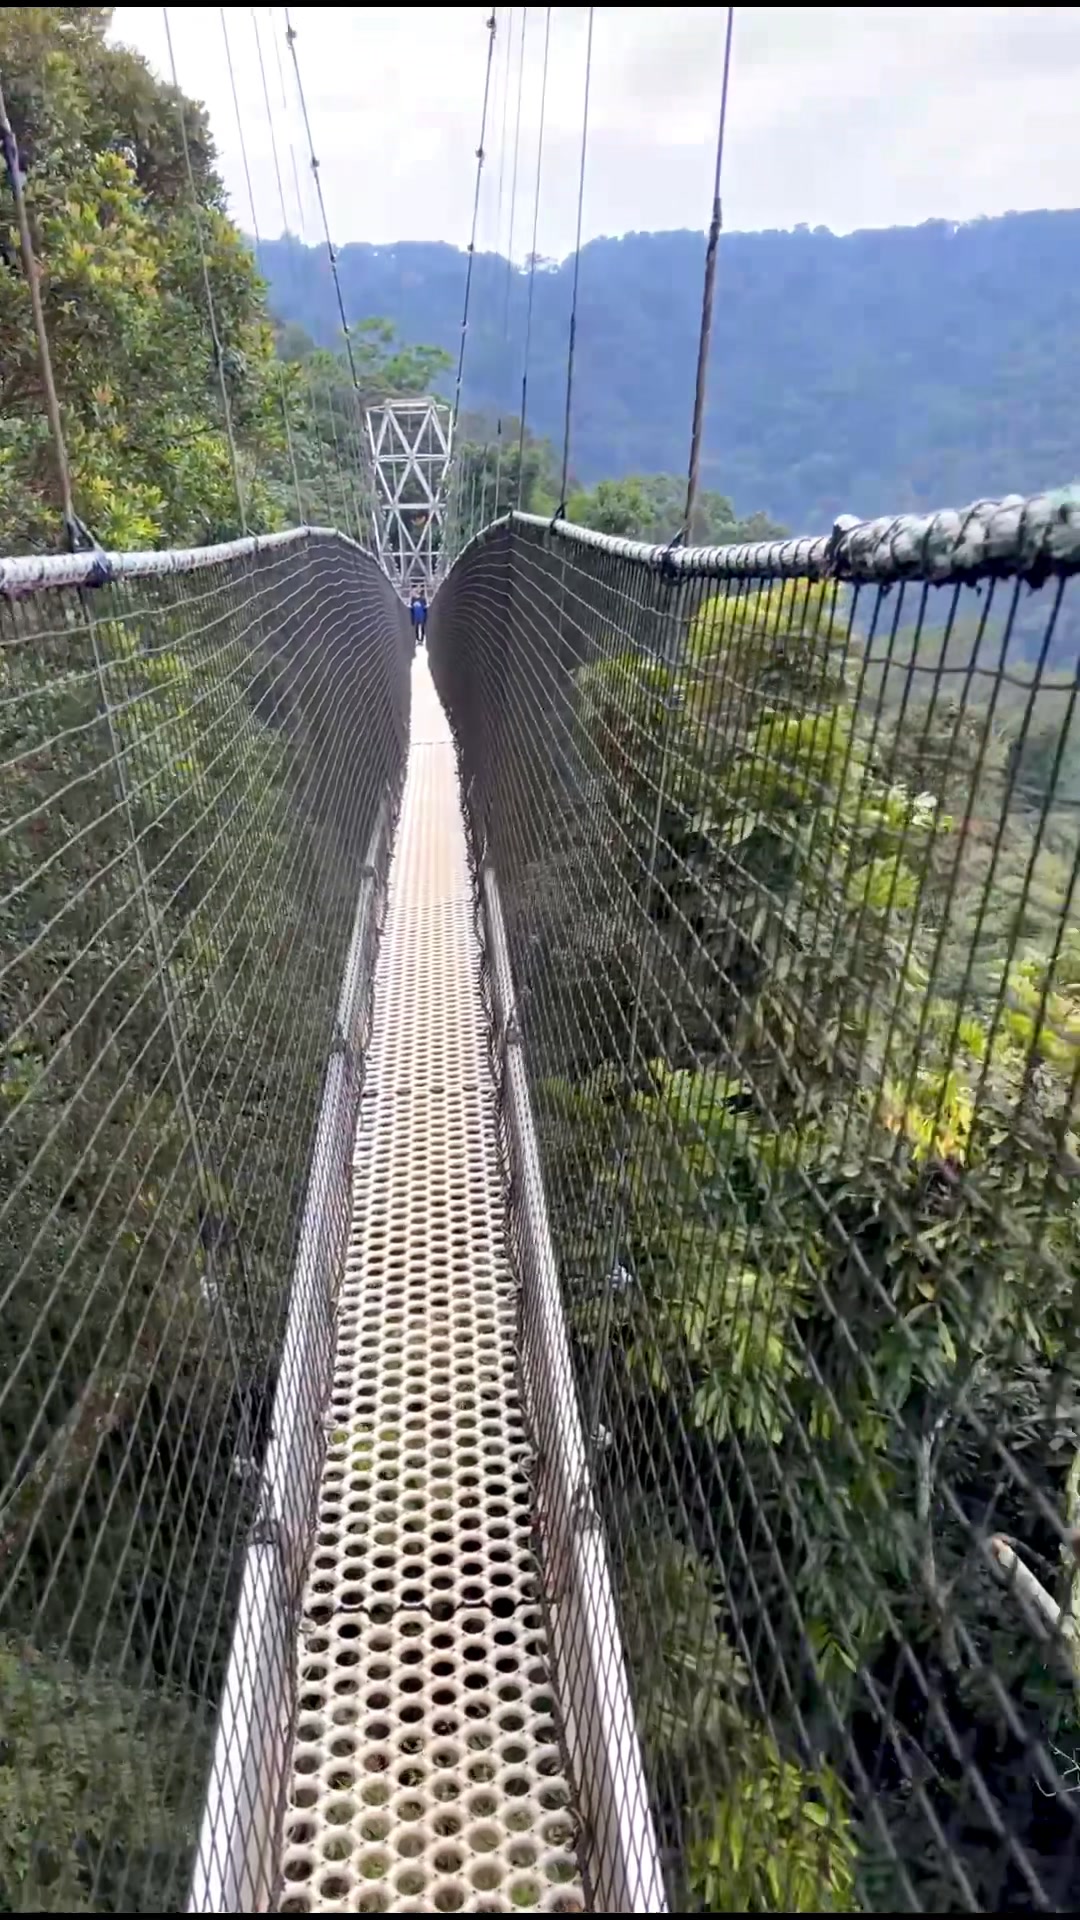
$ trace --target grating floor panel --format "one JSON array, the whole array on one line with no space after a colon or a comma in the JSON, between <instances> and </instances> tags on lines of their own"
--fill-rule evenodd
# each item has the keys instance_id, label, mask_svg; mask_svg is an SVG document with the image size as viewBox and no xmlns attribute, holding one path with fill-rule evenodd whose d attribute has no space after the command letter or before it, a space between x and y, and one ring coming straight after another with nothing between
<instances>
[{"instance_id":1,"label":"grating floor panel","mask_svg":"<svg viewBox=\"0 0 1080 1920\"><path fill-rule=\"evenodd\" d=\"M353 1221L338 1311L333 1403L300 1647L297 1731L284 1833L282 1911L583 1911L530 1542L531 1500L525 1437L515 1389L515 1307L504 1242L503 1201L462 816L451 736L422 655L414 665L411 751L375 988L374 1025L355 1151Z\"/></svg>"}]
</instances>

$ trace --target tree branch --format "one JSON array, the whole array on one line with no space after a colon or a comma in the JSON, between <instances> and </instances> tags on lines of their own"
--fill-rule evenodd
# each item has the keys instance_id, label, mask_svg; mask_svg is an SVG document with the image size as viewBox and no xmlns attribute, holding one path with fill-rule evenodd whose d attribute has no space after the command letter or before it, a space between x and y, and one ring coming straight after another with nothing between
<instances>
[{"instance_id":1,"label":"tree branch","mask_svg":"<svg viewBox=\"0 0 1080 1920\"><path fill-rule=\"evenodd\" d=\"M1051 1638L1060 1643L1071 1670L1074 1682L1080 1689L1080 1632L1074 1619L1061 1608L1048 1590L1022 1560L1003 1536L994 1534L986 1545L993 1568L1014 1594L1031 1631L1041 1641Z\"/></svg>"},{"instance_id":2,"label":"tree branch","mask_svg":"<svg viewBox=\"0 0 1080 1920\"><path fill-rule=\"evenodd\" d=\"M947 1408L939 1414L930 1432L920 1440L916 1453L916 1515L923 1539L922 1570L923 1583L937 1618L941 1639L942 1655L949 1671L956 1672L961 1663L955 1625L951 1613L949 1589L942 1584L937 1572L934 1542L932 1505L932 1487L936 1452L949 1417Z\"/></svg>"},{"instance_id":3,"label":"tree branch","mask_svg":"<svg viewBox=\"0 0 1080 1920\"><path fill-rule=\"evenodd\" d=\"M119 1385L111 1385L92 1374L68 1415L30 1466L0 1512L0 1568L4 1567L21 1548L46 1504L71 1485L80 1469L89 1462L102 1439L115 1428L129 1407L131 1381L123 1378Z\"/></svg>"}]
</instances>

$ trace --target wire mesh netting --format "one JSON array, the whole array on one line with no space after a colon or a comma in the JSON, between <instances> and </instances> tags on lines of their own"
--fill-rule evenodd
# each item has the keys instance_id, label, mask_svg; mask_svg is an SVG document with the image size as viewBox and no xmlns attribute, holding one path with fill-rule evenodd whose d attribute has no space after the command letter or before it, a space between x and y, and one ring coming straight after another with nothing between
<instances>
[{"instance_id":1,"label":"wire mesh netting","mask_svg":"<svg viewBox=\"0 0 1080 1920\"><path fill-rule=\"evenodd\" d=\"M263 1609L289 1665L322 1433L335 1255L347 1227L349 1153L358 1092L358 1020L404 756L410 645L403 610L375 562L336 536L316 533L132 563L103 585L30 584L26 562L0 568L0 887L0 1263L0 1906L6 1910L175 1911L187 1902L217 1738L226 1748L204 1877L237 1841L258 1852L254 1807L237 1786L245 1762L219 1713L253 1552L268 1549L275 1570ZM271 1731L289 1706L280 1672L253 1649L244 1711ZM254 1899L242 1876L231 1884L233 1905Z\"/></svg>"},{"instance_id":2,"label":"wire mesh netting","mask_svg":"<svg viewBox=\"0 0 1080 1920\"><path fill-rule=\"evenodd\" d=\"M515 517L470 545L437 593L431 616L432 663L457 734L477 859L497 876L516 993L516 1028L531 1095L594 1504L610 1562L653 1819L672 1903L700 1911L1072 1910L1080 1897L1080 1429L1076 1084L1080 1055L1078 588L1047 563L1013 578L1023 539L980 581L925 540L894 542L884 585L850 579L829 543L678 560ZM601 1881L627 1835L615 1810L583 1831L586 1862ZM524 1379L541 1463L566 1411L528 1370ZM548 1601L558 1614L564 1574L548 1554Z\"/></svg>"}]
</instances>

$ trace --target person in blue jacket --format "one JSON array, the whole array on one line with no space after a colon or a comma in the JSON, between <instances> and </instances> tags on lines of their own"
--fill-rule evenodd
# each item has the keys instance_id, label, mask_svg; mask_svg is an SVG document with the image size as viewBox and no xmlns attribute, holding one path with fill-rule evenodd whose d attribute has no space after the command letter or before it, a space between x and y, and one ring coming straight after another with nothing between
<instances>
[{"instance_id":1,"label":"person in blue jacket","mask_svg":"<svg viewBox=\"0 0 1080 1920\"><path fill-rule=\"evenodd\" d=\"M426 599L422 590L414 594L410 608L410 614L418 646L426 643L426 625L428 610Z\"/></svg>"}]
</instances>

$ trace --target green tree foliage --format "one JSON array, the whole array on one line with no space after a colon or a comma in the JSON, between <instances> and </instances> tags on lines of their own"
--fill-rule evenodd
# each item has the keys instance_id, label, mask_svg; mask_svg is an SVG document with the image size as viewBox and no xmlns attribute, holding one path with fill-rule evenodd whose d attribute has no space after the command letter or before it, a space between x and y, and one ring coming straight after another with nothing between
<instances>
[{"instance_id":1,"label":"green tree foliage","mask_svg":"<svg viewBox=\"0 0 1080 1920\"><path fill-rule=\"evenodd\" d=\"M104 42L111 10L88 8L8 8L0 17L0 58L7 104L21 154L78 514L104 544L123 549L159 543L199 543L236 532L239 519L221 387L224 381L250 527L257 530L275 522L274 503L261 475L270 449L280 444L281 422L268 376L273 350L253 258L227 216L205 116L190 100L156 80L139 56ZM59 503L43 403L29 294L22 268L10 183L0 177L0 547L11 552L57 541ZM223 352L219 375L208 325L204 271L210 285ZM184 152L185 132L195 192Z\"/></svg>"},{"instance_id":2,"label":"green tree foliage","mask_svg":"<svg viewBox=\"0 0 1080 1920\"><path fill-rule=\"evenodd\" d=\"M625 1555L620 1571L625 1599L626 1650L635 1685L638 1714L654 1770L654 1798L684 1809L685 1889L694 1905L708 1912L853 1911L856 1849L849 1797L839 1777L828 1767L809 1768L781 1755L772 1735L753 1725L747 1711L748 1668L727 1635L707 1567L699 1554L656 1531L657 1515L641 1507L622 1512L616 1534Z\"/></svg>"},{"instance_id":3,"label":"green tree foliage","mask_svg":"<svg viewBox=\"0 0 1080 1920\"><path fill-rule=\"evenodd\" d=\"M347 701L261 566L180 590L168 578L0 612L0 897L5 964L0 972L0 1799L0 1906L9 1911L176 1909L184 1900L244 1546L254 1515L284 1309L342 957L355 903L351 888L372 821L353 817L355 731L344 746ZM296 519L289 443L310 520L340 520L351 494L343 424L357 416L337 355L275 350L252 258L226 217L202 111L156 81L137 57L105 45L105 9L7 9L0 17L0 68L23 159L79 514L106 545L205 542L240 530L203 283L204 247L250 526ZM58 503L11 195L0 179L0 543L16 550L60 543ZM357 347L370 395L429 379L437 357L397 350L384 326L367 326ZM389 688L379 683L375 737L393 739ZM196 182L193 206L181 135L181 114Z\"/></svg>"},{"instance_id":4,"label":"green tree foliage","mask_svg":"<svg viewBox=\"0 0 1080 1920\"><path fill-rule=\"evenodd\" d=\"M567 502L567 517L571 522L609 534L659 545L671 540L682 525L685 511L686 482L677 476L666 474L632 475L622 480L602 480L592 489L576 489ZM692 527L686 532L686 545L722 545L778 538L785 530L759 512L741 521L727 496L705 488L698 496Z\"/></svg>"},{"instance_id":5,"label":"green tree foliage","mask_svg":"<svg viewBox=\"0 0 1080 1920\"><path fill-rule=\"evenodd\" d=\"M77 601L52 600L47 638L17 631L4 646L0 863L7 965L0 988L0 1184L3 1190L0 1458L0 1629L32 1635L39 1654L33 1739L2 1693L15 1656L0 1666L0 1724L29 1802L60 1788L36 1777L51 1744L101 1756L136 1689L143 1695L140 1741L154 1745L153 1773L176 1822L202 1794L212 1713L223 1674L243 1542L251 1522L341 957L325 929L348 929L359 822L339 814L341 704L278 605L265 644L251 582L234 618L227 585L195 637L169 583L146 585L137 602L101 589L92 630ZM188 1828L166 1848L143 1838L155 1803L138 1806L101 1786L91 1850L80 1839L81 1803L74 1803L69 1835L58 1825L39 1904L109 1906L113 1881L138 1901L143 1873L166 1906L183 1892ZM296 772L317 761L326 774L318 793L305 792ZM18 1909L26 1895L0 1876L0 1900ZM49 1732L46 1693L55 1682L54 1712L67 1726ZM68 1686L67 1666L94 1679Z\"/></svg>"},{"instance_id":6,"label":"green tree foliage","mask_svg":"<svg viewBox=\"0 0 1080 1920\"><path fill-rule=\"evenodd\" d=\"M1057 400L1080 332L1080 211L1028 211L958 224L949 220L836 235L824 229L723 234L702 481L761 507L799 533L826 532L839 512L872 516L1060 485L1076 473L1076 446ZM575 389L587 398L573 429L574 464L582 483L651 470L680 473L687 457L705 242L700 230L598 237L583 248ZM443 243L404 242L394 246L353 243L340 249L339 267L349 307L389 315L406 339L426 339L456 351L466 256ZM465 403L491 417L520 386L528 273L510 277L509 330L503 329L508 263L493 252L474 257ZM535 275L529 370L529 418L540 437L560 438L565 394L566 320L575 265L572 254ZM319 253L283 239L263 242L259 257L278 311L328 344L338 323ZM1053 337L1054 358L1039 356L1032 343Z\"/></svg>"},{"instance_id":7,"label":"green tree foliage","mask_svg":"<svg viewBox=\"0 0 1080 1920\"><path fill-rule=\"evenodd\" d=\"M855 1895L856 1851L849 1824L848 1796L836 1774L826 1767L811 1774L781 1756L774 1742L765 1735L745 1749L742 1771L716 1804L712 1830L696 1843L691 1856L690 1890L701 1910L712 1913L844 1913L859 1911Z\"/></svg>"},{"instance_id":8,"label":"green tree foliage","mask_svg":"<svg viewBox=\"0 0 1080 1920\"><path fill-rule=\"evenodd\" d=\"M543 516L552 516L559 504L560 475L554 446L526 432L519 473L520 422L510 417L493 428L491 422L465 413L460 424L455 486L463 525L471 532L517 508ZM685 508L685 482L673 475L654 474L600 481L594 489L574 487L566 501L566 518L575 524L608 534L654 544L668 542L680 528ZM693 531L694 544L717 545L778 537L785 531L759 513L740 521L726 496L706 490L699 497Z\"/></svg>"},{"instance_id":9,"label":"green tree foliage","mask_svg":"<svg viewBox=\"0 0 1080 1920\"><path fill-rule=\"evenodd\" d=\"M527 431L522 442L519 419L509 417L496 422L463 412L459 422L451 506L456 521L459 544L480 528L514 510L551 515L558 505L559 474L554 447Z\"/></svg>"},{"instance_id":10,"label":"green tree foliage","mask_svg":"<svg viewBox=\"0 0 1080 1920\"><path fill-rule=\"evenodd\" d=\"M367 318L350 329L350 343L361 401L366 405L382 400L404 398L435 393L452 366L451 356L439 347L411 346L399 339L394 324L386 319Z\"/></svg>"},{"instance_id":11,"label":"green tree foliage","mask_svg":"<svg viewBox=\"0 0 1080 1920\"><path fill-rule=\"evenodd\" d=\"M122 1910L124 1872L135 1862L166 1885L190 1844L199 1812L197 1800L178 1805L160 1732L137 1691L108 1683L26 1645L0 1639L0 1700L3 1704L3 1732L0 1747L0 1910L7 1912L83 1912L95 1886L109 1909ZM191 1715L177 1705L168 1707L177 1741L193 1736ZM117 1832L124 1834L124 1850L117 1852Z\"/></svg>"},{"instance_id":12,"label":"green tree foliage","mask_svg":"<svg viewBox=\"0 0 1080 1920\"><path fill-rule=\"evenodd\" d=\"M305 523L338 527L369 546L374 505L364 410L386 400L430 394L450 366L450 357L437 348L408 347L397 340L391 323L368 318L350 330L348 346L334 351L316 347L304 330L292 324L278 329L277 346L283 405L289 422L291 461L287 469L278 464L278 493L286 517L297 518L296 495L298 489Z\"/></svg>"},{"instance_id":13,"label":"green tree foliage","mask_svg":"<svg viewBox=\"0 0 1080 1920\"><path fill-rule=\"evenodd\" d=\"M252 254L228 219L204 110L155 78L139 56L105 41L109 9L6 9L0 21L0 58L8 107L19 146L78 513L103 545L120 548L207 543L241 531L230 432L249 531L297 522L337 526L370 545L372 496L362 410L374 401L428 391L451 364L441 349L401 345L389 321L366 319L351 331L355 388L345 349L320 347L296 324L271 327ZM9 552L56 544L59 534L58 490L10 182L0 173L0 545ZM218 367L209 319L207 280L222 354Z\"/></svg>"},{"instance_id":14,"label":"green tree foliage","mask_svg":"<svg viewBox=\"0 0 1080 1920\"><path fill-rule=\"evenodd\" d=\"M908 1884L933 1911L957 1904L947 1849L956 1848L981 1906L1008 1904L1010 1878L959 1750L902 1678L912 1655L931 1677L966 1751L978 1750L1004 1817L1050 1876L1054 1846L1027 1810L1026 1761L988 1676L995 1675L1037 1738L1069 1742L1077 1717L1070 1661L1041 1643L990 1571L987 1528L1058 1566L1060 1541L1047 1514L1072 1522L1074 1465L1080 1455L1076 1078L1080 1060L1080 958L1068 892L1077 828L1064 807L1048 846L1029 795L1006 778L1020 757L1034 785L1049 776L1022 734L1028 701L1001 711L939 693L890 687L836 588L791 583L759 591L738 586L699 607L677 666L616 651L577 674L578 752L588 773L588 806L567 828L568 859L596 861L639 901L647 930L646 966L594 933L590 971L643 983L636 1019L649 1074L630 1081L617 1058L543 1086L541 1104L557 1228L583 1350L605 1347L609 1415L656 1459L676 1424L713 1498L709 1547L678 1504L650 1517L721 1574L732 1620L772 1622L752 1676L702 1650L700 1675L725 1695L723 1793L713 1801L709 1767L680 1787L671 1712L642 1711L657 1789L692 1807L688 1897L709 1911L846 1909L910 1899L882 1862L879 1832L857 1816L861 1775L886 1737L877 1703L888 1699L905 1755L874 1788L878 1824L899 1838ZM550 934L581 1006L595 993L574 928ZM789 1707L764 1729L750 1704L760 1689L774 1701L782 1679ZM1062 1605L1074 1604L1068 1570L1055 1581ZM1023 900L1027 872L1038 874L1038 898Z\"/></svg>"}]
</instances>

